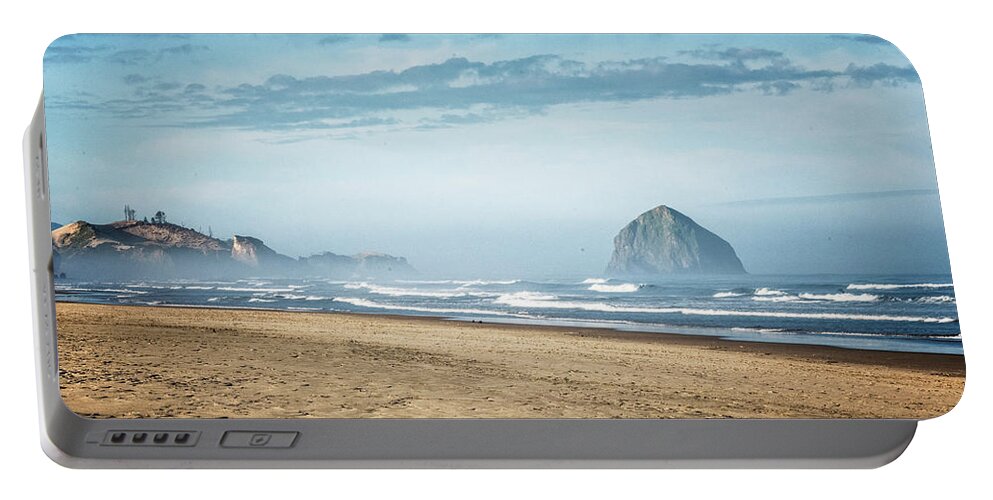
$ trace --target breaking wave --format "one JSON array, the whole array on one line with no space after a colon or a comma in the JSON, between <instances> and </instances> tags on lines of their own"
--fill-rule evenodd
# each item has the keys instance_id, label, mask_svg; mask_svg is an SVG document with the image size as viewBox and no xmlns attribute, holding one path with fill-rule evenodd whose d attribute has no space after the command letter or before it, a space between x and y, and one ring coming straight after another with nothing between
<instances>
[{"instance_id":1,"label":"breaking wave","mask_svg":"<svg viewBox=\"0 0 993 500\"><path fill-rule=\"evenodd\" d=\"M294 290L291 288L255 288L233 287L217 287L216 289L220 291L248 292L261 292L274 293L287 292L291 292Z\"/></svg>"},{"instance_id":2,"label":"breaking wave","mask_svg":"<svg viewBox=\"0 0 993 500\"><path fill-rule=\"evenodd\" d=\"M880 299L879 295L867 294L869 293L855 294L846 293L826 294L800 293L799 298L807 300L823 300L839 302L873 302Z\"/></svg>"},{"instance_id":3,"label":"breaking wave","mask_svg":"<svg viewBox=\"0 0 993 500\"><path fill-rule=\"evenodd\" d=\"M388 310L393 310L408 311L441 314L468 314L518 317L530 317L526 315L499 311L486 310L469 308L464 309L452 308L443 308L423 307L408 305L399 305L383 304L360 298L336 297L332 301L346 303L360 307Z\"/></svg>"},{"instance_id":4,"label":"breaking wave","mask_svg":"<svg viewBox=\"0 0 993 500\"><path fill-rule=\"evenodd\" d=\"M553 296L537 294L530 292L518 292L518 293L502 295L494 301L498 304L527 309L567 309L614 313L669 314L708 316L726 316L771 318L881 321L936 323L949 323L957 321L955 318L900 315L814 312L764 311L707 309L676 307L653 307L621 306L597 302L587 302L558 300Z\"/></svg>"},{"instance_id":5,"label":"breaking wave","mask_svg":"<svg viewBox=\"0 0 993 500\"><path fill-rule=\"evenodd\" d=\"M752 301L767 302L794 302L800 300L800 298L796 296L788 295L783 295L761 296L756 296L752 297Z\"/></svg>"},{"instance_id":6,"label":"breaking wave","mask_svg":"<svg viewBox=\"0 0 993 500\"><path fill-rule=\"evenodd\" d=\"M596 283L591 285L588 289L592 291L607 293L626 293L635 292L640 289L640 285L629 283L614 285Z\"/></svg>"},{"instance_id":7,"label":"breaking wave","mask_svg":"<svg viewBox=\"0 0 993 500\"><path fill-rule=\"evenodd\" d=\"M866 284L849 284L846 289L853 290L890 290L897 289L920 288L949 288L953 286L951 283L930 283L908 284L882 284L868 283Z\"/></svg>"},{"instance_id":8,"label":"breaking wave","mask_svg":"<svg viewBox=\"0 0 993 500\"><path fill-rule=\"evenodd\" d=\"M946 303L956 303L956 298L952 296L926 296L915 299L917 302L933 304Z\"/></svg>"},{"instance_id":9,"label":"breaking wave","mask_svg":"<svg viewBox=\"0 0 993 500\"><path fill-rule=\"evenodd\" d=\"M365 289L370 293L374 294L398 297L404 296L413 297L452 298L469 296L490 295L493 294L483 294L461 290L424 290L413 288L406 288L383 286L372 284L365 282L359 283L348 283L342 286L347 289Z\"/></svg>"}]
</instances>

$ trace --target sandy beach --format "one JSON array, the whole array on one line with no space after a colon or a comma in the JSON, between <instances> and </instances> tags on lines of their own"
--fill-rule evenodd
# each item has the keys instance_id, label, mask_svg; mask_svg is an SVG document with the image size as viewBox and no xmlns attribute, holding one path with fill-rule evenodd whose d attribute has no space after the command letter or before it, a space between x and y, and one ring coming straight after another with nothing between
<instances>
[{"instance_id":1,"label":"sandy beach","mask_svg":"<svg viewBox=\"0 0 993 500\"><path fill-rule=\"evenodd\" d=\"M945 413L958 401L964 386L965 366L963 356L850 350L826 347L737 342L704 337L591 329L484 324L397 316L166 307L117 306L57 303L57 317L60 372L63 398L70 409L86 417L139 417L270 418L280 417L377 418L785 418L927 418Z\"/></svg>"}]
</instances>

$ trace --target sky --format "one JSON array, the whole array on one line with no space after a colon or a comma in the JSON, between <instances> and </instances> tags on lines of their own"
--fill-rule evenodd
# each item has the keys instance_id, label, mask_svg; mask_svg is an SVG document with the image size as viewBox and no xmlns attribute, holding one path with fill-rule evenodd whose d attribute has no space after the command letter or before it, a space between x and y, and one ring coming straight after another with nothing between
<instances>
[{"instance_id":1,"label":"sky","mask_svg":"<svg viewBox=\"0 0 993 500\"><path fill-rule=\"evenodd\" d=\"M163 210L172 221L226 238L233 234L255 236L280 253L298 257L324 251L346 254L373 250L405 257L421 272L438 277L600 275L609 260L615 234L639 214L665 203L732 243L748 272L760 274L853 273L863 274L948 273L949 267L921 85L916 71L898 49L880 38L864 35L382 35L71 35L56 40L45 53L45 99L53 221L105 223L123 218L123 204L137 209L139 218Z\"/></svg>"}]
</instances>

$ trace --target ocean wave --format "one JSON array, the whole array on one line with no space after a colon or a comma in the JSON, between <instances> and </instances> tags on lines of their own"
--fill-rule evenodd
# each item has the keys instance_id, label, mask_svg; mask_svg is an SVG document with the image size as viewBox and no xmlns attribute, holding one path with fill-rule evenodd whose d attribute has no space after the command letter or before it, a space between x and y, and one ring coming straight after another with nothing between
<instances>
[{"instance_id":1,"label":"ocean wave","mask_svg":"<svg viewBox=\"0 0 993 500\"><path fill-rule=\"evenodd\" d=\"M290 288L255 288L233 287L217 287L216 289L220 291L248 292L275 293L287 292L291 292L294 290Z\"/></svg>"},{"instance_id":2,"label":"ocean wave","mask_svg":"<svg viewBox=\"0 0 993 500\"><path fill-rule=\"evenodd\" d=\"M556 300L550 296L526 296L519 293L499 296L495 302L502 305L527 309L566 309L613 313L666 314L674 314L708 316L756 317L769 318L850 320L937 323L952 323L958 319L950 317L935 317L899 315L813 312L764 311L681 308L670 307L666 308L629 306L620 306L598 302L587 302Z\"/></svg>"},{"instance_id":3,"label":"ocean wave","mask_svg":"<svg viewBox=\"0 0 993 500\"><path fill-rule=\"evenodd\" d=\"M69 287L56 286L56 292L83 292L115 294L137 294L141 295L150 293L148 291L144 291L127 288L122 289L116 288L107 288L77 287L67 286Z\"/></svg>"},{"instance_id":4,"label":"ocean wave","mask_svg":"<svg viewBox=\"0 0 993 500\"><path fill-rule=\"evenodd\" d=\"M477 292L468 292L460 290L424 290L413 288L390 287L377 285L365 282L358 283L347 283L343 287L347 289L364 289L373 294L399 297L403 296L418 297L447 298L452 298L470 296L492 296L492 294L485 294Z\"/></svg>"},{"instance_id":5,"label":"ocean wave","mask_svg":"<svg viewBox=\"0 0 993 500\"><path fill-rule=\"evenodd\" d=\"M752 299L753 301L766 302L792 302L799 301L801 297L789 295L773 295L771 296L753 296Z\"/></svg>"},{"instance_id":6,"label":"ocean wave","mask_svg":"<svg viewBox=\"0 0 993 500\"><path fill-rule=\"evenodd\" d=\"M499 285L510 285L519 283L522 280L453 280L452 283L460 285L461 287L476 286Z\"/></svg>"},{"instance_id":7,"label":"ocean wave","mask_svg":"<svg viewBox=\"0 0 993 500\"><path fill-rule=\"evenodd\" d=\"M608 282L610 280L603 278L587 278L580 283L583 284L604 284Z\"/></svg>"},{"instance_id":8,"label":"ocean wave","mask_svg":"<svg viewBox=\"0 0 993 500\"><path fill-rule=\"evenodd\" d=\"M787 293L779 290L762 287L755 290L754 294L758 296L778 296L785 295Z\"/></svg>"},{"instance_id":9,"label":"ocean wave","mask_svg":"<svg viewBox=\"0 0 993 500\"><path fill-rule=\"evenodd\" d=\"M493 302L500 304L511 305L515 303L522 303L527 302L538 301L543 302L556 300L558 297L554 295L544 294L537 292L524 291L501 295Z\"/></svg>"},{"instance_id":10,"label":"ocean wave","mask_svg":"<svg viewBox=\"0 0 993 500\"><path fill-rule=\"evenodd\" d=\"M604 293L629 293L638 291L640 287L638 284L626 283L615 285L610 285L597 283L591 285L588 290Z\"/></svg>"},{"instance_id":11,"label":"ocean wave","mask_svg":"<svg viewBox=\"0 0 993 500\"><path fill-rule=\"evenodd\" d=\"M485 315L517 317L531 317L527 315L498 311L468 308L467 309L449 308L436 308L402 305L383 304L360 298L340 297L335 297L332 301L337 302L347 303L355 306L387 310L397 310L419 312L441 314L462 314Z\"/></svg>"},{"instance_id":12,"label":"ocean wave","mask_svg":"<svg viewBox=\"0 0 993 500\"><path fill-rule=\"evenodd\" d=\"M276 300L270 299L266 299L257 297L253 297L248 300L248 302L253 303L269 303L276 302Z\"/></svg>"},{"instance_id":13,"label":"ocean wave","mask_svg":"<svg viewBox=\"0 0 993 500\"><path fill-rule=\"evenodd\" d=\"M185 286L185 289L192 290L212 290L216 287L210 286L189 285L191 286Z\"/></svg>"},{"instance_id":14,"label":"ocean wave","mask_svg":"<svg viewBox=\"0 0 993 500\"><path fill-rule=\"evenodd\" d=\"M868 283L864 284L849 284L846 289L853 290L888 290L914 288L949 288L953 286L951 283L930 283L908 284L883 284Z\"/></svg>"},{"instance_id":15,"label":"ocean wave","mask_svg":"<svg viewBox=\"0 0 993 500\"><path fill-rule=\"evenodd\" d=\"M483 280L478 279L474 280L394 280L398 283L413 284L423 284L436 285L451 284L460 285L460 287L495 285L510 285L520 283L522 280Z\"/></svg>"},{"instance_id":16,"label":"ocean wave","mask_svg":"<svg viewBox=\"0 0 993 500\"><path fill-rule=\"evenodd\" d=\"M864 337L877 337L909 339L923 339L946 340L961 340L961 333L951 333L947 334L931 333L924 334L902 333L881 333L851 332L823 331L825 332L808 332L815 334L839 336Z\"/></svg>"},{"instance_id":17,"label":"ocean wave","mask_svg":"<svg viewBox=\"0 0 993 500\"><path fill-rule=\"evenodd\" d=\"M793 333L788 330L779 328L760 328L738 327L731 327L730 330L733 331L751 332L764 333L782 333L786 334Z\"/></svg>"},{"instance_id":18,"label":"ocean wave","mask_svg":"<svg viewBox=\"0 0 993 500\"><path fill-rule=\"evenodd\" d=\"M301 300L308 301L327 300L331 300L331 297L327 297L314 295L285 294L277 294L271 297L279 299L288 300Z\"/></svg>"},{"instance_id":19,"label":"ocean wave","mask_svg":"<svg viewBox=\"0 0 993 500\"><path fill-rule=\"evenodd\" d=\"M159 285L154 285L144 282L138 282L140 283L135 283L123 285L127 288L137 288L158 289L166 289L170 287Z\"/></svg>"},{"instance_id":20,"label":"ocean wave","mask_svg":"<svg viewBox=\"0 0 993 500\"><path fill-rule=\"evenodd\" d=\"M744 294L736 292L724 291L726 292L718 292L712 295L713 298L726 298L739 297L744 295Z\"/></svg>"},{"instance_id":21,"label":"ocean wave","mask_svg":"<svg viewBox=\"0 0 993 500\"><path fill-rule=\"evenodd\" d=\"M953 296L927 296L914 299L914 301L918 302L931 304L946 303L956 303L956 298Z\"/></svg>"},{"instance_id":22,"label":"ocean wave","mask_svg":"<svg viewBox=\"0 0 993 500\"><path fill-rule=\"evenodd\" d=\"M866 293L858 294L843 293L829 294L800 293L799 298L807 300L823 300L839 302L873 302L879 300L880 296Z\"/></svg>"}]
</instances>

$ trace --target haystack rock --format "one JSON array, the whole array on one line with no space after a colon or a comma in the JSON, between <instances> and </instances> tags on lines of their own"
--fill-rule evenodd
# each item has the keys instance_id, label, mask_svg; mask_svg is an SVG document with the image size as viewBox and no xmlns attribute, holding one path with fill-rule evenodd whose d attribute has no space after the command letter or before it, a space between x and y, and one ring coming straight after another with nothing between
<instances>
[{"instance_id":1,"label":"haystack rock","mask_svg":"<svg viewBox=\"0 0 993 500\"><path fill-rule=\"evenodd\" d=\"M735 251L727 241L701 226L685 215L665 205L661 205L640 215L621 230L614 239L614 251L606 272L611 275L721 274L744 274L745 270Z\"/></svg>"}]
</instances>

